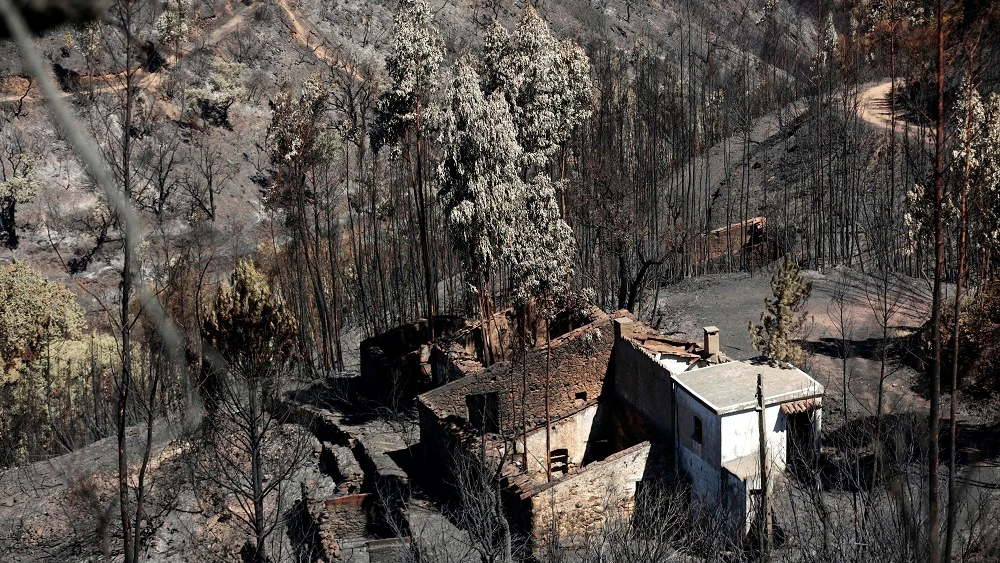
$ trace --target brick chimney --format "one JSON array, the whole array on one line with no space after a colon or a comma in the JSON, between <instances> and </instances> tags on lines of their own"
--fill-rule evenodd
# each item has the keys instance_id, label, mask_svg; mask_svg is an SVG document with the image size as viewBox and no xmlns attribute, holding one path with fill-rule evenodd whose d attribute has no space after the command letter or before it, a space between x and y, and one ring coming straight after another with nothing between
<instances>
[{"instance_id":1,"label":"brick chimney","mask_svg":"<svg viewBox=\"0 0 1000 563\"><path fill-rule=\"evenodd\" d=\"M719 329L714 326L708 326L703 329L704 333L703 340L703 354L706 360L717 360L720 350Z\"/></svg>"}]
</instances>

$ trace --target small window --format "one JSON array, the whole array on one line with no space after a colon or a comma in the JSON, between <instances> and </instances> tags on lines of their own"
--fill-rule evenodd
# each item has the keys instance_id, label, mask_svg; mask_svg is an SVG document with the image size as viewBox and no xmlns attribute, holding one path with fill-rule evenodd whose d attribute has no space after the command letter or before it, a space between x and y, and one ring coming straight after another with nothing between
<instances>
[{"instance_id":1,"label":"small window","mask_svg":"<svg viewBox=\"0 0 1000 563\"><path fill-rule=\"evenodd\" d=\"M564 448L551 450L550 455L551 470L554 472L568 473L569 469L569 464L568 449Z\"/></svg>"},{"instance_id":2,"label":"small window","mask_svg":"<svg viewBox=\"0 0 1000 563\"><path fill-rule=\"evenodd\" d=\"M702 421L698 416L694 416L693 423L692 439L697 443L702 445L703 439L703 425Z\"/></svg>"},{"instance_id":3,"label":"small window","mask_svg":"<svg viewBox=\"0 0 1000 563\"><path fill-rule=\"evenodd\" d=\"M469 414L469 421L479 432L488 433L496 433L500 431L499 400L497 392L488 392L490 393L472 394L465 396Z\"/></svg>"},{"instance_id":4,"label":"small window","mask_svg":"<svg viewBox=\"0 0 1000 563\"><path fill-rule=\"evenodd\" d=\"M581 391L583 392L578 392L574 395L576 399L586 401L587 399L587 392L585 391Z\"/></svg>"}]
</instances>

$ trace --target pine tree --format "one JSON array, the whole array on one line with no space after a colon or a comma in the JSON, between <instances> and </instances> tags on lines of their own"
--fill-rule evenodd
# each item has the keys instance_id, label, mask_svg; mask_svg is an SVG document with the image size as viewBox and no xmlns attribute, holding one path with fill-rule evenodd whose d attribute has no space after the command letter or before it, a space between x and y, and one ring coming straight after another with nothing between
<instances>
[{"instance_id":1,"label":"pine tree","mask_svg":"<svg viewBox=\"0 0 1000 563\"><path fill-rule=\"evenodd\" d=\"M266 541L278 528L282 518L273 508L282 486L302 457L301 448L278 450L281 443L280 419L273 408L281 393L280 378L295 355L296 323L262 273L249 262L242 262L237 266L230 283L219 290L213 309L204 318L202 335L206 343L205 364L212 417L205 429L207 438L203 454L207 458L203 465L204 477L238 497L240 510L236 512L254 538L248 542L246 560L256 563L271 561L267 553Z\"/></svg>"},{"instance_id":2,"label":"pine tree","mask_svg":"<svg viewBox=\"0 0 1000 563\"><path fill-rule=\"evenodd\" d=\"M761 314L761 324L755 326L751 321L748 328L754 347L764 355L773 364L793 364L801 360L801 348L793 339L801 328L806 318L804 307L811 293L812 283L805 281L798 266L786 255L781 269L772 276L771 283L773 299L765 298L766 311Z\"/></svg>"},{"instance_id":3,"label":"pine tree","mask_svg":"<svg viewBox=\"0 0 1000 563\"><path fill-rule=\"evenodd\" d=\"M295 340L295 320L272 289L265 276L249 262L241 262L234 271L229 284L223 286L218 293L213 309L204 319L203 335L207 342L221 357L226 363L229 371L247 379L259 378L264 373L272 372L272 366L283 364L292 359Z\"/></svg>"}]
</instances>

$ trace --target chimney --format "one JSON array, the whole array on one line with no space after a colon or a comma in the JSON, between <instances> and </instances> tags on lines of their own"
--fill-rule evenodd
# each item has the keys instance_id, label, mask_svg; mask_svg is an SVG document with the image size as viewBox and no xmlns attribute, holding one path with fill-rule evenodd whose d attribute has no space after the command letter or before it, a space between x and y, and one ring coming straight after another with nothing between
<instances>
[{"instance_id":1,"label":"chimney","mask_svg":"<svg viewBox=\"0 0 1000 563\"><path fill-rule=\"evenodd\" d=\"M703 348L704 348L703 353L706 359L711 360L716 360L720 351L719 334L719 329L714 326L704 327Z\"/></svg>"},{"instance_id":2,"label":"chimney","mask_svg":"<svg viewBox=\"0 0 1000 563\"><path fill-rule=\"evenodd\" d=\"M633 321L627 317L622 317L614 319L614 325L615 339L619 340L623 338L632 338L634 334L633 325Z\"/></svg>"}]
</instances>

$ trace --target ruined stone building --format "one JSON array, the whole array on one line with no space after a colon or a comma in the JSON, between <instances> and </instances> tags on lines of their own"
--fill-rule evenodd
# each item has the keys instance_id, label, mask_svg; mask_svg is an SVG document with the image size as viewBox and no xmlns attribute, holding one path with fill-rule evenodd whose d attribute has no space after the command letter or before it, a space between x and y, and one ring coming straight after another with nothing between
<instances>
[{"instance_id":1,"label":"ruined stone building","mask_svg":"<svg viewBox=\"0 0 1000 563\"><path fill-rule=\"evenodd\" d=\"M761 467L780 472L794 455L807 454L818 449L823 387L802 371L731 360L719 351L719 330L707 326L701 344L662 336L624 310L608 315L594 308L584 323L524 352L512 348L498 355L504 359L484 368L475 357L475 345L436 344L421 354L427 380L441 384L417 397L421 448L425 467L446 483L452 482L456 456L474 452L483 463L500 464L511 527L525 536L536 554L554 540L572 546L596 531L608 509L628 509L643 481L681 478L690 484L694 503L720 508L735 537L745 535L761 492ZM765 464L761 464L757 384L759 373L763 383L764 425L766 429Z\"/></svg>"}]
</instances>

